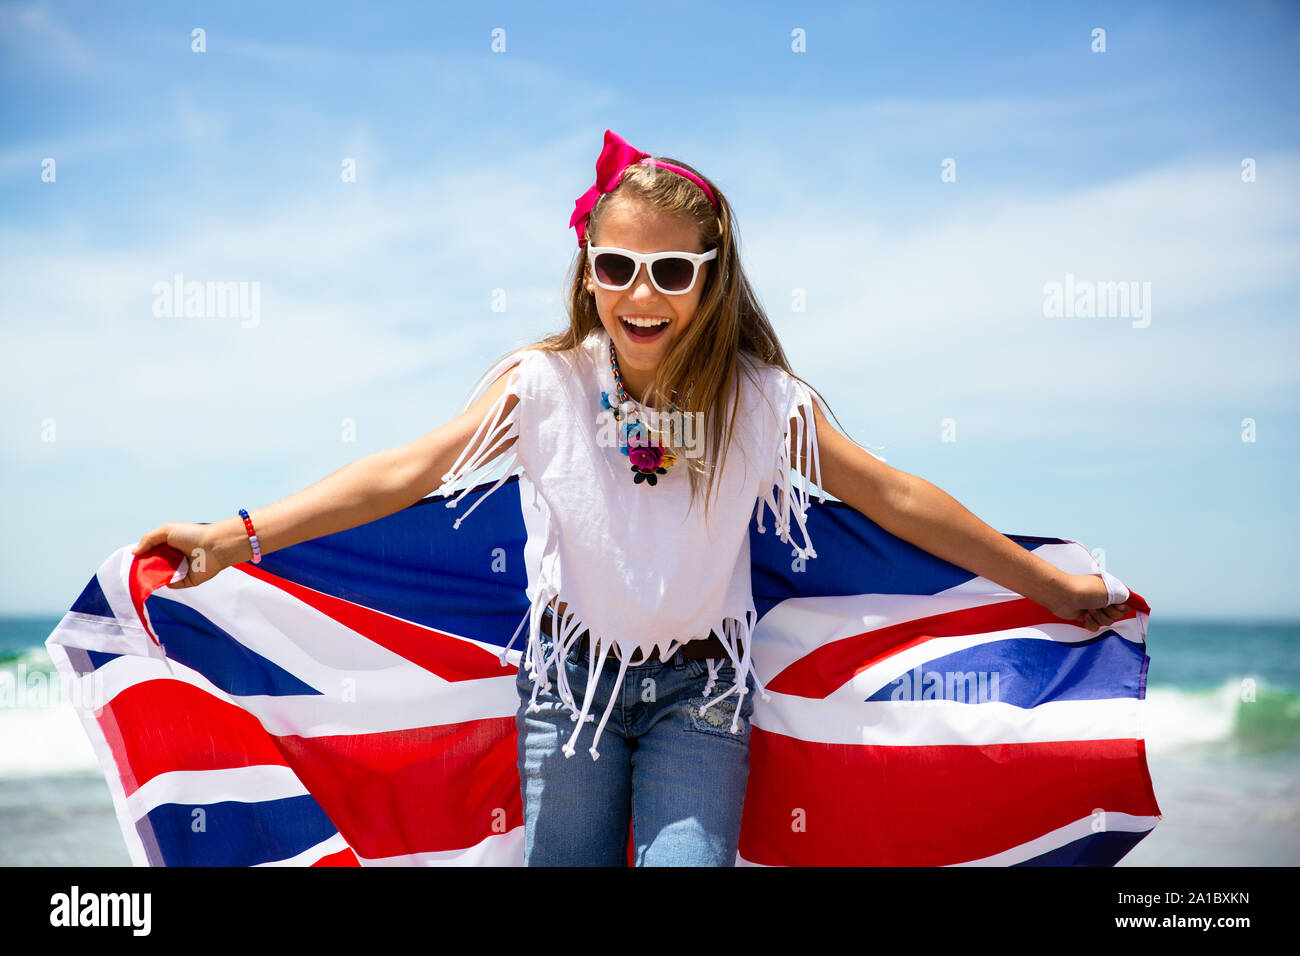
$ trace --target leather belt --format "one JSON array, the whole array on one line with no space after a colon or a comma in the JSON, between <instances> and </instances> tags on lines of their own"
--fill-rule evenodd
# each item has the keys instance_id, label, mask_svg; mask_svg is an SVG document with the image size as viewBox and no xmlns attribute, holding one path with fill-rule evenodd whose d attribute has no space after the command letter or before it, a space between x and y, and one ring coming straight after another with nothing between
<instances>
[{"instance_id":1,"label":"leather belt","mask_svg":"<svg viewBox=\"0 0 1300 956\"><path fill-rule=\"evenodd\" d=\"M729 660L729 654L721 641L712 630L708 638L692 640L680 645L679 649L685 659L692 660L711 658ZM581 651L589 654L589 630L583 630L576 643ZM629 658L630 665L643 662L642 650L638 647ZM650 649L648 660L658 660L658 647ZM554 612L548 606L543 613L544 617L554 618Z\"/></svg>"}]
</instances>

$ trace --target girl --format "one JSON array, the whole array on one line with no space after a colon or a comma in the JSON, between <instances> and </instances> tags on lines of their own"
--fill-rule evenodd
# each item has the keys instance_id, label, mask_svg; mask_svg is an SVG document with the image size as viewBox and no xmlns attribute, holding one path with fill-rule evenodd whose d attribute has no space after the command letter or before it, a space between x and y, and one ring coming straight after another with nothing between
<instances>
[{"instance_id":1,"label":"girl","mask_svg":"<svg viewBox=\"0 0 1300 956\"><path fill-rule=\"evenodd\" d=\"M796 560L818 559L806 525L810 483L862 512L889 532L1097 631L1128 611L1113 598L1121 586L1110 575L1067 575L990 528L935 486L890 466L828 425L821 397L796 377L740 266L732 209L718 187L683 162L649 157L607 129L594 186L578 200L571 221L580 245L570 280L568 330L507 355L485 374L463 414L415 442L357 460L317 484L264 509L210 525L169 523L141 538L136 554L164 541L199 559L176 587L195 586L237 561L380 518L435 492L455 509L485 469L506 461L506 472L455 521L456 527L519 466L530 606L511 644L528 628L518 678L518 753L525 826L525 863L532 865L623 865L630 847L637 865L730 865L735 863L748 770L748 744L754 693L766 696L751 654L756 615L750 583L749 522L762 534L765 508Z\"/></svg>"}]
</instances>

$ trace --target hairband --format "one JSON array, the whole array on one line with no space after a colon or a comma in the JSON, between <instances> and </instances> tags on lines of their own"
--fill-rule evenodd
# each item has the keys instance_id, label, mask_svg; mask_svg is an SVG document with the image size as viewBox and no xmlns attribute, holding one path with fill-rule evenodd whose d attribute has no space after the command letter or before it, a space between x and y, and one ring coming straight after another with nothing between
<instances>
[{"instance_id":1,"label":"hairband","mask_svg":"<svg viewBox=\"0 0 1300 956\"><path fill-rule=\"evenodd\" d=\"M611 130L606 129L603 148L596 164L597 174L594 185L575 202L575 210L569 223L576 230L580 247L586 243L583 235L588 217L600 196L611 191L617 186L626 167L634 163L652 165L678 173L698 185L706 194L717 212L718 203L714 193L699 176L679 166L649 158L650 154L636 149Z\"/></svg>"}]
</instances>

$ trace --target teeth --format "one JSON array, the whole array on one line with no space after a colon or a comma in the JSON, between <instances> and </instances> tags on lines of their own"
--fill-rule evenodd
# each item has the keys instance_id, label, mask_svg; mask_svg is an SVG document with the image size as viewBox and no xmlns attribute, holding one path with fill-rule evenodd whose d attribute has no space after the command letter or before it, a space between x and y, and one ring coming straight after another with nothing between
<instances>
[{"instance_id":1,"label":"teeth","mask_svg":"<svg viewBox=\"0 0 1300 956\"><path fill-rule=\"evenodd\" d=\"M639 317L623 316L622 320L627 323L638 327L651 328L667 323L668 319L643 318Z\"/></svg>"}]
</instances>

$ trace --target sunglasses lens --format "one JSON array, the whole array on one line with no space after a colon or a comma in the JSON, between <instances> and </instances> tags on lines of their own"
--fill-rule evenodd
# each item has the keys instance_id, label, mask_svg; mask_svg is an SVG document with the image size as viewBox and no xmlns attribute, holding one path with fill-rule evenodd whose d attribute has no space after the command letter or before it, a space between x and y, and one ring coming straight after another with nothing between
<instances>
[{"instance_id":1,"label":"sunglasses lens","mask_svg":"<svg viewBox=\"0 0 1300 956\"><path fill-rule=\"evenodd\" d=\"M658 284L668 291L677 292L687 289L691 283L694 273L694 266L689 260L681 258L667 258L656 261L653 266L654 277Z\"/></svg>"},{"instance_id":2,"label":"sunglasses lens","mask_svg":"<svg viewBox=\"0 0 1300 956\"><path fill-rule=\"evenodd\" d=\"M597 255L594 260L595 273L600 282L615 286L624 286L631 281L637 264L628 257L618 254L605 252Z\"/></svg>"}]
</instances>

